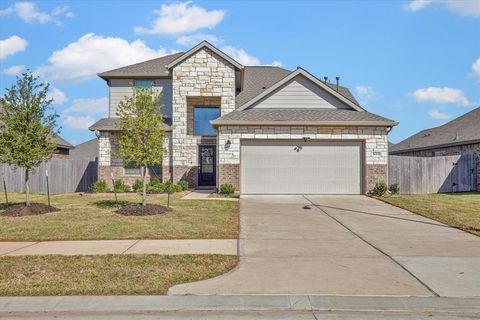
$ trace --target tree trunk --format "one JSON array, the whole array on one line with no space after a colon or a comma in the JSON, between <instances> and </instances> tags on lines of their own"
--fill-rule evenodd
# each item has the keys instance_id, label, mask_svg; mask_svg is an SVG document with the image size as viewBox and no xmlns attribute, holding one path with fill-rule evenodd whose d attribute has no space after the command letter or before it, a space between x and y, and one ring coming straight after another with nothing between
<instances>
[{"instance_id":1,"label":"tree trunk","mask_svg":"<svg viewBox=\"0 0 480 320\"><path fill-rule=\"evenodd\" d=\"M146 206L146 196L147 184L146 167L142 167L143 179L143 183L142 200L142 206Z\"/></svg>"},{"instance_id":2,"label":"tree trunk","mask_svg":"<svg viewBox=\"0 0 480 320\"><path fill-rule=\"evenodd\" d=\"M25 182L26 200L26 205L27 207L30 206L30 194L29 177L29 169L25 169Z\"/></svg>"}]
</instances>

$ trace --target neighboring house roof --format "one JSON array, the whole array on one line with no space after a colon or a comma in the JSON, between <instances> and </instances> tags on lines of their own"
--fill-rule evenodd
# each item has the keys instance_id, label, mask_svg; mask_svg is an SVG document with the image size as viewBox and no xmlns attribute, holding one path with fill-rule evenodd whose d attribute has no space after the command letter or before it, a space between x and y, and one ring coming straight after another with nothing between
<instances>
[{"instance_id":1,"label":"neighboring house roof","mask_svg":"<svg viewBox=\"0 0 480 320\"><path fill-rule=\"evenodd\" d=\"M93 131L97 130L102 131L121 131L120 126L120 118L102 118L88 128L89 130ZM165 131L170 131L171 127L167 124L165 123L163 124Z\"/></svg>"},{"instance_id":2,"label":"neighboring house roof","mask_svg":"<svg viewBox=\"0 0 480 320\"><path fill-rule=\"evenodd\" d=\"M181 55L167 65L167 69L170 69L181 62L185 60L194 54L202 49L206 48L212 51L230 63L238 69L242 69L244 67L241 64L223 52L211 44L207 41L204 40L196 46Z\"/></svg>"},{"instance_id":3,"label":"neighboring house roof","mask_svg":"<svg viewBox=\"0 0 480 320\"><path fill-rule=\"evenodd\" d=\"M99 149L98 139L94 138L78 145L74 149L70 151L70 158L75 159L87 159L85 158L92 159L98 157Z\"/></svg>"},{"instance_id":4,"label":"neighboring house roof","mask_svg":"<svg viewBox=\"0 0 480 320\"><path fill-rule=\"evenodd\" d=\"M145 77L166 77L170 76L170 73L166 66L168 64L184 54L183 52L179 52L173 54L142 62L130 65L112 70L104 72L98 74L98 76L104 79L112 78L116 78Z\"/></svg>"},{"instance_id":5,"label":"neighboring house roof","mask_svg":"<svg viewBox=\"0 0 480 320\"><path fill-rule=\"evenodd\" d=\"M423 130L398 143L390 148L390 154L396 154L409 151L424 150L480 142L480 107L479 107L471 111L441 126Z\"/></svg>"},{"instance_id":6,"label":"neighboring house roof","mask_svg":"<svg viewBox=\"0 0 480 320\"><path fill-rule=\"evenodd\" d=\"M75 148L74 146L67 141L61 137L57 135L54 135L52 139L52 143L54 143L60 148L71 149Z\"/></svg>"},{"instance_id":7,"label":"neighboring house roof","mask_svg":"<svg viewBox=\"0 0 480 320\"><path fill-rule=\"evenodd\" d=\"M306 78L335 97L339 100L347 105L353 109L360 111L365 111L357 102L354 102L335 90L331 84L323 82L311 74L307 71L299 67L294 71L290 73L286 76L272 85L267 89L257 95L253 98L244 103L236 109L240 111L248 108L252 106L252 105L266 97L285 84L292 80L298 76L302 76Z\"/></svg>"},{"instance_id":8,"label":"neighboring house roof","mask_svg":"<svg viewBox=\"0 0 480 320\"><path fill-rule=\"evenodd\" d=\"M341 125L387 126L395 126L397 123L389 119L364 111L360 112L355 110L337 109L257 109L253 108L240 111L234 111L210 122L215 126L222 125L326 125L330 126Z\"/></svg>"}]
</instances>

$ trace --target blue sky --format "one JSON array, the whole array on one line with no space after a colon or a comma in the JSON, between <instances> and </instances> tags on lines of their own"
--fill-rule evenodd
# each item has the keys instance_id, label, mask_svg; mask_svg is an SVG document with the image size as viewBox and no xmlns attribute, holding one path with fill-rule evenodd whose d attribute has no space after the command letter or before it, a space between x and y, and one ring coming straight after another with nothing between
<instances>
[{"instance_id":1,"label":"blue sky","mask_svg":"<svg viewBox=\"0 0 480 320\"><path fill-rule=\"evenodd\" d=\"M391 133L391 141L397 142L422 129L442 124L480 105L480 0L416 0L412 1L285 1L281 2L265 1L196 1L192 2L152 1L50 1L26 2L0 1L0 94L15 81L15 75L27 68L37 73L53 86L54 107L61 116L62 136L76 145L95 136L85 128L95 120L106 116L108 89L104 81L94 75L99 72L164 55L173 52L186 50L203 39L208 40L244 64L276 64L291 69L301 66L320 78L340 76L342 85L348 86L367 110L401 122Z\"/></svg>"}]
</instances>

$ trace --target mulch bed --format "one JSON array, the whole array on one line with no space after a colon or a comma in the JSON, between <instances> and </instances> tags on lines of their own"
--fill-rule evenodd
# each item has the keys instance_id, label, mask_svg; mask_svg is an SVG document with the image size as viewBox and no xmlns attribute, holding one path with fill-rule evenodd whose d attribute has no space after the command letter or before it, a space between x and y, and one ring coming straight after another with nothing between
<instances>
[{"instance_id":1,"label":"mulch bed","mask_svg":"<svg viewBox=\"0 0 480 320\"><path fill-rule=\"evenodd\" d=\"M10 205L6 208L4 212L0 213L1 216L17 217L26 216L46 214L46 213L60 211L58 208L41 203L30 203L30 206L28 207L23 203L15 203Z\"/></svg>"},{"instance_id":2,"label":"mulch bed","mask_svg":"<svg viewBox=\"0 0 480 320\"><path fill-rule=\"evenodd\" d=\"M130 204L123 207L116 211L120 214L128 216L148 216L152 215L163 214L172 211L171 209L161 205L153 204L148 204L145 206L140 205L142 204Z\"/></svg>"}]
</instances>

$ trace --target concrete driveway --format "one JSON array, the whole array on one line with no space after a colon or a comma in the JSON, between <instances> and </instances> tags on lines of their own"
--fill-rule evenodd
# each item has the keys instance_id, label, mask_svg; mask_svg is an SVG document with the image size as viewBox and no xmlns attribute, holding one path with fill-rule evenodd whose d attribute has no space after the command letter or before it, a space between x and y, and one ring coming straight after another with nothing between
<instances>
[{"instance_id":1,"label":"concrete driveway","mask_svg":"<svg viewBox=\"0 0 480 320\"><path fill-rule=\"evenodd\" d=\"M229 273L209 280L172 287L168 294L302 294L357 295L424 296L440 296L457 297L480 296L480 238L364 196L244 196L240 202L241 219L240 260L239 266Z\"/></svg>"}]
</instances>

